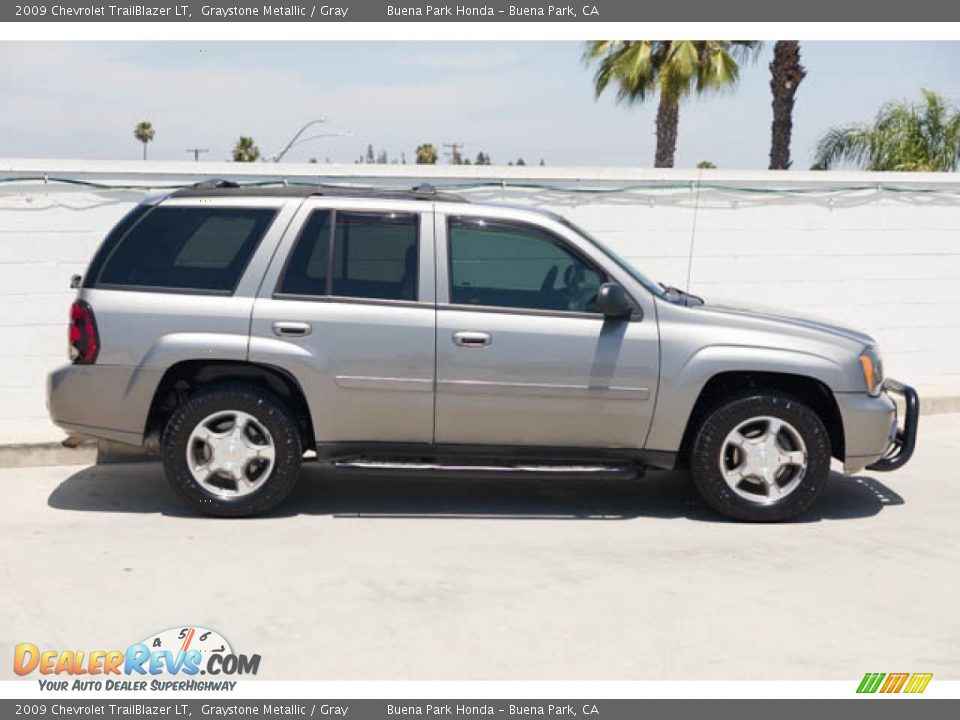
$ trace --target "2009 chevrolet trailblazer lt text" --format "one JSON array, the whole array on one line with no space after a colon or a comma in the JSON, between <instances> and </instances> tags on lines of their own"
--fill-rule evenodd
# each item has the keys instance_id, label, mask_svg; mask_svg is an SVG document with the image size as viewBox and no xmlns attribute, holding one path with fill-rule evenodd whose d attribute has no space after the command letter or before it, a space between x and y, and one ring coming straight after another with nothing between
<instances>
[{"instance_id":1,"label":"2009 chevrolet trailblazer lt text","mask_svg":"<svg viewBox=\"0 0 960 720\"><path fill-rule=\"evenodd\" d=\"M340 471L584 477L635 476L647 468L688 468L705 501L729 518L776 522L800 514L815 502L827 480L832 456L849 472L894 470L910 460L917 432L918 399L912 388L884 378L878 350L870 336L824 323L711 304L682 291L658 285L565 218L537 210L479 204L423 186L408 192L351 190L322 187L246 188L224 181L211 181L136 205L108 234L83 277L69 317L71 361L48 378L48 406L54 422L70 433L138 445L160 452L171 487L197 512L236 517L266 512L294 489L306 450ZM902 424L891 392L904 397Z\"/></svg>"}]
</instances>

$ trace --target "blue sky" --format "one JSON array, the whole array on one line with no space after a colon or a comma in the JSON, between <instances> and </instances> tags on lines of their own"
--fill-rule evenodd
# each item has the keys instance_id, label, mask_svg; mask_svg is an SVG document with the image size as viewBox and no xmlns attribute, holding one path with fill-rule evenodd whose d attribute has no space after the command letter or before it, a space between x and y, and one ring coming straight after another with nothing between
<instances>
[{"instance_id":1,"label":"blue sky","mask_svg":"<svg viewBox=\"0 0 960 720\"><path fill-rule=\"evenodd\" d=\"M302 123L320 115L329 119L319 132L349 132L353 136L327 138L296 148L286 159L353 162L370 143L397 159L404 151L409 162L418 143L462 142L471 159L482 149L500 163L522 157L530 164L544 158L548 165L651 166L653 157L655 104L629 107L615 104L612 96L594 100L590 72L580 62L581 42L370 42L54 43L0 43L0 156L138 159L142 150L131 134L136 121L149 118L158 133L149 150L152 159L187 160L187 147L210 148L204 159L226 159L237 135L252 135L265 153L277 152ZM803 42L802 55L809 74L799 90L795 115L794 168L808 167L818 135L830 125L871 119L882 102L892 99L918 99L920 87L929 87L960 103L960 43L890 42ZM770 119L769 62L773 43L767 43L756 63L745 68L737 91L686 102L681 110L677 165L688 167L707 159L724 168L763 168L768 164Z\"/></svg>"}]
</instances>

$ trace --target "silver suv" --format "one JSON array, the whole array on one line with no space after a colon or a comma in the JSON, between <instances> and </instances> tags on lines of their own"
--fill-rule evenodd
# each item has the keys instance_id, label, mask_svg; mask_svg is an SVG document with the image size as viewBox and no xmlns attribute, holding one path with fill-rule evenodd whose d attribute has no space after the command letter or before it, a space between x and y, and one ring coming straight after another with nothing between
<instances>
[{"instance_id":1,"label":"silver suv","mask_svg":"<svg viewBox=\"0 0 960 720\"><path fill-rule=\"evenodd\" d=\"M108 234L78 286L68 328L72 362L50 374L47 403L54 422L70 433L140 446L160 453L171 486L194 510L212 515L241 516L266 512L289 496L306 452L342 471L599 477L637 475L647 468L688 468L705 501L728 517L752 521L781 521L807 510L825 488L832 456L848 471L897 469L910 459L916 437L918 401L913 389L884 377L878 350L870 336L827 324L717 305L651 281L593 237L559 216L534 210L472 203L423 185L409 192L361 191L315 187L254 189L213 181L139 204ZM903 422L890 392L903 396Z\"/></svg>"}]
</instances>

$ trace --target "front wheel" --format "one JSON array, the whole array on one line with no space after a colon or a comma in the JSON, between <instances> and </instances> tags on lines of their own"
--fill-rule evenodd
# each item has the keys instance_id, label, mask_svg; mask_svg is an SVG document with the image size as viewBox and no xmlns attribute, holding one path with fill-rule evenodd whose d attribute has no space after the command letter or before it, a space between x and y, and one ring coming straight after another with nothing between
<instances>
[{"instance_id":1,"label":"front wheel","mask_svg":"<svg viewBox=\"0 0 960 720\"><path fill-rule=\"evenodd\" d=\"M209 515L231 517L249 516L267 512L284 500L294 488L299 475L302 458L301 440L296 422L277 396L254 386L226 385L202 390L178 408L168 422L162 436L161 453L166 476L173 489L194 510Z\"/></svg>"},{"instance_id":2,"label":"front wheel","mask_svg":"<svg viewBox=\"0 0 960 720\"><path fill-rule=\"evenodd\" d=\"M708 504L729 518L756 522L772 522L790 519L806 511L823 491L829 474L831 451L829 436L822 422L813 410L790 396L772 391L759 391L724 402L710 413L700 426L691 450L690 469L695 485Z\"/></svg>"}]
</instances>

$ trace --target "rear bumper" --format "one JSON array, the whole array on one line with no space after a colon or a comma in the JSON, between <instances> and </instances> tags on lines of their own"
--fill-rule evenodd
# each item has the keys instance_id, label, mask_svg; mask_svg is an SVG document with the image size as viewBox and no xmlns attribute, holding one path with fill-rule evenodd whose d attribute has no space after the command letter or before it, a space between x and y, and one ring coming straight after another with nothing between
<instances>
[{"instance_id":1,"label":"rear bumper","mask_svg":"<svg viewBox=\"0 0 960 720\"><path fill-rule=\"evenodd\" d=\"M905 409L902 429L896 421L894 425L895 430L894 435L885 453L881 458L867 466L869 470L887 472L895 470L906 464L911 458L915 448L918 425L919 409L919 398L915 389L892 379L887 379L884 384L884 392L900 395L904 399Z\"/></svg>"},{"instance_id":2,"label":"rear bumper","mask_svg":"<svg viewBox=\"0 0 960 720\"><path fill-rule=\"evenodd\" d=\"M157 369L106 365L71 365L63 365L49 374L47 380L47 408L53 423L70 433L135 445L142 443L145 422L152 399L152 391L163 372Z\"/></svg>"},{"instance_id":3,"label":"rear bumper","mask_svg":"<svg viewBox=\"0 0 960 720\"><path fill-rule=\"evenodd\" d=\"M836 397L843 421L845 442L844 472L848 474L859 472L865 468L876 471L892 471L906 464L912 455L916 439L919 404L916 391L912 388L889 378L884 384L883 392L876 398L863 393L839 393ZM902 395L906 408L901 429L898 419L897 405L891 395Z\"/></svg>"}]
</instances>

